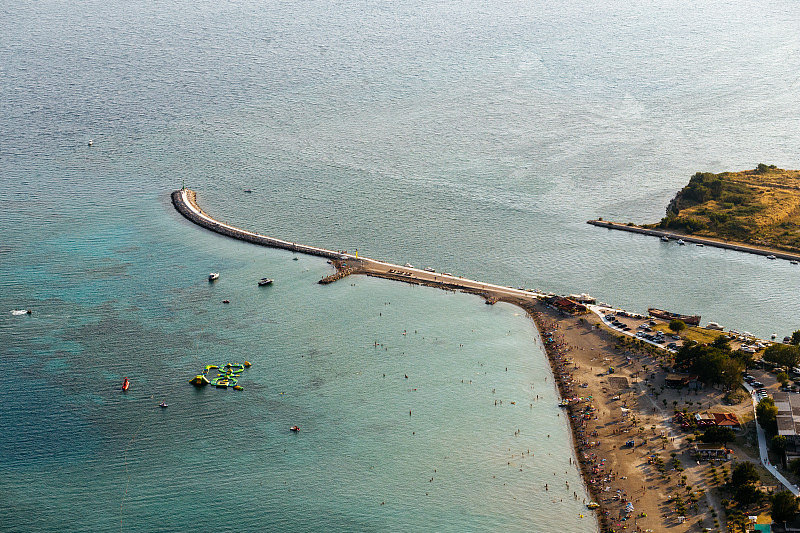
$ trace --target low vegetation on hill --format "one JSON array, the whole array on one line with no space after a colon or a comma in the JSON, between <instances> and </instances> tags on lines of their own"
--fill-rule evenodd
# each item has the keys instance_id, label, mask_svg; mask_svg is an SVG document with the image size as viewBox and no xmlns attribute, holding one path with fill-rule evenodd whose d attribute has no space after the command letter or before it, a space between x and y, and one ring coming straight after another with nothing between
<instances>
[{"instance_id":1,"label":"low vegetation on hill","mask_svg":"<svg viewBox=\"0 0 800 533\"><path fill-rule=\"evenodd\" d=\"M718 174L699 172L692 176L688 185L678 192L667 208L667 214L658 224L647 226L680 231L687 233L791 251L800 251L800 171L779 169L773 165L766 165L762 163L756 169L739 172L726 172Z\"/></svg>"}]
</instances>

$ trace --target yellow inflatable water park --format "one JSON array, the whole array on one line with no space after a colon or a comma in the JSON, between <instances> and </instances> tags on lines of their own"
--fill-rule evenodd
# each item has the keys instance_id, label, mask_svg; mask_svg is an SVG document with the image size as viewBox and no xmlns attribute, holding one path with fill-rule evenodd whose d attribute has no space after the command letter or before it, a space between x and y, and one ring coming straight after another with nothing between
<instances>
[{"instance_id":1,"label":"yellow inflatable water park","mask_svg":"<svg viewBox=\"0 0 800 533\"><path fill-rule=\"evenodd\" d=\"M244 387L238 384L239 379L244 370L253 365L247 361L243 363L227 363L223 366L210 364L205 366L202 372L190 380L190 383L199 387L207 385L211 385L217 388L232 388L239 391L244 390ZM212 370L216 370L216 375L210 378L208 377Z\"/></svg>"}]
</instances>

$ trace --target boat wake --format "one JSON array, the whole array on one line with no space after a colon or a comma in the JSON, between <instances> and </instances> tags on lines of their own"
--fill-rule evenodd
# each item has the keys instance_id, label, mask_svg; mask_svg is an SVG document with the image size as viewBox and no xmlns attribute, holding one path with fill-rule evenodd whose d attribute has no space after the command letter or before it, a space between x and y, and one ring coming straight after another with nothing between
<instances>
[{"instance_id":1,"label":"boat wake","mask_svg":"<svg viewBox=\"0 0 800 533\"><path fill-rule=\"evenodd\" d=\"M17 315L21 315L28 314L28 310L24 309L14 309L16 310L11 310L11 314L16 316Z\"/></svg>"}]
</instances>

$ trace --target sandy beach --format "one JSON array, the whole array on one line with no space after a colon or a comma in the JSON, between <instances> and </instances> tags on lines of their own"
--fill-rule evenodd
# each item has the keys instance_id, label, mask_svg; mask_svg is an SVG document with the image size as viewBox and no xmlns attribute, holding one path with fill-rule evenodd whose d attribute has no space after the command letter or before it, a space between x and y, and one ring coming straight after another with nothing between
<instances>
[{"instance_id":1,"label":"sandy beach","mask_svg":"<svg viewBox=\"0 0 800 533\"><path fill-rule=\"evenodd\" d=\"M652 376L659 363L650 356L621 347L616 334L598 325L600 321L595 315L567 316L540 303L534 310L526 303L525 308L536 323L544 340L553 371L558 380L562 397L574 399L565 409L569 414L577 456L589 491L600 506L595 512L603 531L693 531L724 526L724 512L709 473L712 464L698 462L682 433L676 433L672 422L673 402L679 402L682 391L667 392L660 400L649 392L643 378ZM700 392L699 399L717 407L721 405L721 392ZM689 511L682 515L676 511L682 500ZM747 412L747 404L738 408L740 417ZM730 462L723 462L718 468L730 467Z\"/></svg>"}]
</instances>

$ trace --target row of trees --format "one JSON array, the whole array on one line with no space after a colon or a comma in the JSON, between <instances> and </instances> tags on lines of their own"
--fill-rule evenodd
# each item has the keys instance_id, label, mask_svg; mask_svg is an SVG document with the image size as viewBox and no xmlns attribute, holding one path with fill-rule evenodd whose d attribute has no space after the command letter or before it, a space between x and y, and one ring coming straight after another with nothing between
<instances>
[{"instance_id":1,"label":"row of trees","mask_svg":"<svg viewBox=\"0 0 800 533\"><path fill-rule=\"evenodd\" d=\"M742 371L753 364L752 355L739 351L732 351L728 339L720 335L711 345L701 345L692 341L685 341L675 356L675 365L676 369L697 374L703 383L717 385L721 385L727 389L731 389L741 384L742 378Z\"/></svg>"},{"instance_id":2,"label":"row of trees","mask_svg":"<svg viewBox=\"0 0 800 533\"><path fill-rule=\"evenodd\" d=\"M742 507L758 503L764 498L764 494L757 486L760 476L752 462L741 462L732 471L729 487L735 501ZM788 491L775 492L771 497L771 515L774 522L785 522L794 517L798 511L798 498Z\"/></svg>"},{"instance_id":3,"label":"row of trees","mask_svg":"<svg viewBox=\"0 0 800 533\"><path fill-rule=\"evenodd\" d=\"M785 367L789 369L796 367L800 364L800 346L796 345L800 342L800 331L795 331L792 336L792 341L795 344L773 344L766 348L762 357L763 360Z\"/></svg>"}]
</instances>

